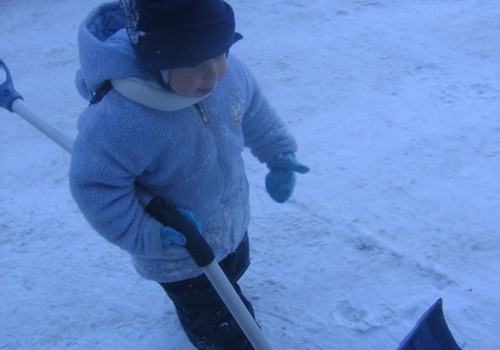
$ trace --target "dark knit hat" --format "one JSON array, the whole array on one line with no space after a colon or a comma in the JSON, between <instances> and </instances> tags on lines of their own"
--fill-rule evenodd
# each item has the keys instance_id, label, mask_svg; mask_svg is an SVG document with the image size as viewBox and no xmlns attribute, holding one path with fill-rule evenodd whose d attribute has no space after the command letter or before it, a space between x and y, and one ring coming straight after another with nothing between
<instances>
[{"instance_id":1,"label":"dark knit hat","mask_svg":"<svg viewBox=\"0 0 500 350\"><path fill-rule=\"evenodd\" d=\"M155 71L194 65L228 52L233 43L242 38L240 34L235 32L235 20L233 11L230 5L221 0L120 0L120 4L127 17L127 32L136 54L141 64L146 70Z\"/></svg>"}]
</instances>

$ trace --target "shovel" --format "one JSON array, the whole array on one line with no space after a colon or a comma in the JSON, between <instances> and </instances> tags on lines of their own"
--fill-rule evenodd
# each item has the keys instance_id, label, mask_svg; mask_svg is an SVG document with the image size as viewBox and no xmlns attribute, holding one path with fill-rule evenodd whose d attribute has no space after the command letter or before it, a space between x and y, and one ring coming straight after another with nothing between
<instances>
[{"instance_id":1,"label":"shovel","mask_svg":"<svg viewBox=\"0 0 500 350\"><path fill-rule=\"evenodd\" d=\"M238 295L215 259L214 253L204 238L194 230L190 231L181 230L186 237L186 243L184 247L197 265L201 268L250 342L256 350L272 350L270 346L256 322ZM23 100L20 94L15 90L9 69L0 58L0 107L4 108L19 115L29 123L70 153L73 147L73 139L52 123L30 108ZM136 186L136 191L141 203L149 214L159 221L165 224L167 219L176 218L175 222L181 222L185 219L176 209L170 206L160 198L155 197L139 186ZM172 228L181 231L177 226ZM191 227L188 223L185 227Z\"/></svg>"}]
</instances>

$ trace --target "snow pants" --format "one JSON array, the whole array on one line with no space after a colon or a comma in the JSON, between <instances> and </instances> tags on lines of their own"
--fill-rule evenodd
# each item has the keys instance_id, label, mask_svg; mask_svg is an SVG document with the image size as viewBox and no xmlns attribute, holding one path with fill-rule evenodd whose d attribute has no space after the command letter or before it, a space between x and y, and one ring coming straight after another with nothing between
<instances>
[{"instance_id":1,"label":"snow pants","mask_svg":"<svg viewBox=\"0 0 500 350\"><path fill-rule=\"evenodd\" d=\"M174 304L181 324L186 334L195 347L200 350L250 350L254 349L205 275L201 275L194 278L172 283L160 283ZM248 235L246 234L236 250L221 261L220 265L238 294L250 312L254 316L252 305L243 295L237 282L250 265L249 254L249 244Z\"/></svg>"}]
</instances>

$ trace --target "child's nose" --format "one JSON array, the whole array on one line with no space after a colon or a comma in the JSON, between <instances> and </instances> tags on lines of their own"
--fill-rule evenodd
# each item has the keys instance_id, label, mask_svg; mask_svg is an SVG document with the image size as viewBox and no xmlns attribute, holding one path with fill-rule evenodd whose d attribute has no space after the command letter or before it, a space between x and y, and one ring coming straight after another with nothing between
<instances>
[{"instance_id":1,"label":"child's nose","mask_svg":"<svg viewBox=\"0 0 500 350\"><path fill-rule=\"evenodd\" d=\"M219 71L217 66L216 63L211 60L209 61L208 61L205 68L204 77L206 81L217 81L219 77Z\"/></svg>"}]
</instances>

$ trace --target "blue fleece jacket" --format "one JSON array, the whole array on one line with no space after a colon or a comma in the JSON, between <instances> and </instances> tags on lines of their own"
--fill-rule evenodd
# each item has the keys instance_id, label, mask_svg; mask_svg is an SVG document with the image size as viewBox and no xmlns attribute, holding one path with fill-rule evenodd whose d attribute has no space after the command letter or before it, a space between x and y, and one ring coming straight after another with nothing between
<instances>
[{"instance_id":1,"label":"blue fleece jacket","mask_svg":"<svg viewBox=\"0 0 500 350\"><path fill-rule=\"evenodd\" d=\"M248 185L241 153L246 145L261 162L268 162L279 154L296 151L295 141L264 97L246 67L233 57L229 56L227 73L210 95L200 101L187 101L157 86L153 76L139 67L124 29L125 17L117 3L103 4L89 14L81 25L78 38L81 64L76 83L82 96L88 99L104 81L111 80L114 86L99 103L91 105L81 114L78 126L79 131L72 154L70 173L70 185L73 196L89 223L105 238L131 254L137 271L145 278L161 282L173 282L193 277L202 273L183 248L162 249L160 234L163 225L149 216L139 202L135 188L136 183L175 207L188 209L196 213L203 223L203 235L214 251L217 260L221 260L235 250L246 232L249 222L249 206ZM162 103L149 103L138 95L155 95L155 101L166 102L170 107L164 109ZM135 88L128 88L127 81L134 83Z\"/></svg>"}]
</instances>

